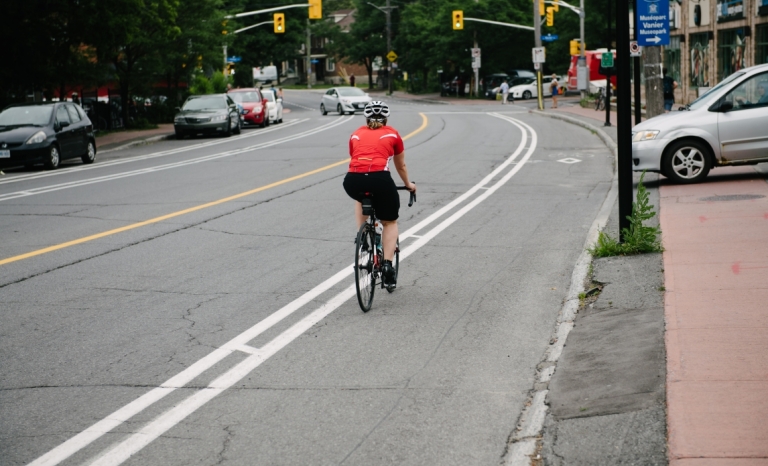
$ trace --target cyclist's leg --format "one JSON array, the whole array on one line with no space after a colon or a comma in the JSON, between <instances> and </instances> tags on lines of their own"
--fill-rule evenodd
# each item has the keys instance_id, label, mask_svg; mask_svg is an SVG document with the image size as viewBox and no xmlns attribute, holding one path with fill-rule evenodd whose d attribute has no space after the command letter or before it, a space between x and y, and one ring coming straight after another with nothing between
<instances>
[{"instance_id":1,"label":"cyclist's leg","mask_svg":"<svg viewBox=\"0 0 768 466\"><path fill-rule=\"evenodd\" d=\"M384 260L393 261L396 246L398 238L398 226L397 221L383 221L382 219L383 229L382 239L384 254Z\"/></svg>"},{"instance_id":2,"label":"cyclist's leg","mask_svg":"<svg viewBox=\"0 0 768 466\"><path fill-rule=\"evenodd\" d=\"M357 228L359 229L362 224L368 219L368 216L362 214L362 206L361 202L357 201L355 201L355 215Z\"/></svg>"}]
</instances>

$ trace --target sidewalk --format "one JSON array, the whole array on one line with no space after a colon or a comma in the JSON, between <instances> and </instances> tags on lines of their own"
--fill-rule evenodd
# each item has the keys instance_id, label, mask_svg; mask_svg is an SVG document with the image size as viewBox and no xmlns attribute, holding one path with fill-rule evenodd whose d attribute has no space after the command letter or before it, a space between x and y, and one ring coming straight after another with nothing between
<instances>
[{"instance_id":1,"label":"sidewalk","mask_svg":"<svg viewBox=\"0 0 768 466\"><path fill-rule=\"evenodd\" d=\"M96 134L96 143L98 151L103 151L112 150L126 146L133 145L165 139L174 136L174 129L173 124L159 124L157 129L139 130L131 130L112 132L100 136L98 132Z\"/></svg>"},{"instance_id":2,"label":"sidewalk","mask_svg":"<svg viewBox=\"0 0 768 466\"><path fill-rule=\"evenodd\" d=\"M552 403L542 453L548 464L624 464L631 456L623 449L637 449L653 427L667 434L665 463L682 466L711 465L768 465L768 280L768 177L764 168L748 167L714 169L705 182L693 185L673 185L662 176L648 174L645 182L652 194L651 203L658 206L663 246L663 302L664 343L658 350L665 354L666 429L653 420L653 410L636 410L633 422L608 415L576 419L556 418L568 408L562 402L576 402L567 383L597 386L580 405L590 407L612 398L591 379L605 372L615 358L592 349L599 344L592 310L579 318L550 385L551 401L561 401L561 407ZM653 270L642 262L653 264L653 255L594 260L596 280L606 284L594 308L614 307L618 300L652 310L655 294L647 286ZM566 116L593 125L616 139L616 126L602 128L604 113L576 106L544 111L553 117ZM621 323L637 318L628 310L616 315L610 332L618 346L608 349L619 357L627 357L626 346L633 343L620 327ZM626 373L613 372L614 379L600 382L615 385L626 383ZM598 355L591 363L592 372L573 371L584 367L583 357ZM647 318L645 326L639 326L629 335L635 338L647 331ZM635 378L646 377L653 373L637 368ZM664 464L649 457L635 464ZM615 217L605 229L615 236ZM592 331L594 338L578 342ZM593 442L596 431L601 434L600 442ZM612 317L603 310L601 318ZM645 342L651 341L652 335L647 333ZM624 401L637 404L637 398Z\"/></svg>"}]
</instances>

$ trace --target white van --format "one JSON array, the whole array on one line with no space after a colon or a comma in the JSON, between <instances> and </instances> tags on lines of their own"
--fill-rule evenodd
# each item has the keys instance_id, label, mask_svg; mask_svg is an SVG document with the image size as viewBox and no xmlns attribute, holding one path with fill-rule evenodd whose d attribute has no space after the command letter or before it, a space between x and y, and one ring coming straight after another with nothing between
<instances>
[{"instance_id":1,"label":"white van","mask_svg":"<svg viewBox=\"0 0 768 466\"><path fill-rule=\"evenodd\" d=\"M253 67L253 78L254 82L269 83L278 79L277 68L276 66L267 66L263 67Z\"/></svg>"}]
</instances>

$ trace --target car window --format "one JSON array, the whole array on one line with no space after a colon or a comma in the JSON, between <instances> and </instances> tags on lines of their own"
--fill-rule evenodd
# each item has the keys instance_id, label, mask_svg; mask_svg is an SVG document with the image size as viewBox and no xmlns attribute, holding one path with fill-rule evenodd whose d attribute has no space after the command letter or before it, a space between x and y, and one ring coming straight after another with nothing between
<instances>
[{"instance_id":1,"label":"car window","mask_svg":"<svg viewBox=\"0 0 768 466\"><path fill-rule=\"evenodd\" d=\"M261 102L261 99L257 91L248 91L246 92L236 92L229 94L232 100L239 103L244 103Z\"/></svg>"},{"instance_id":2,"label":"car window","mask_svg":"<svg viewBox=\"0 0 768 466\"><path fill-rule=\"evenodd\" d=\"M87 116L83 108L79 105L74 105L82 120L86 119Z\"/></svg>"},{"instance_id":3,"label":"car window","mask_svg":"<svg viewBox=\"0 0 768 466\"><path fill-rule=\"evenodd\" d=\"M43 126L49 124L53 111L53 106L21 106L19 107L11 107L4 110L0 114L0 126Z\"/></svg>"},{"instance_id":4,"label":"car window","mask_svg":"<svg viewBox=\"0 0 768 466\"><path fill-rule=\"evenodd\" d=\"M60 124L66 122L66 123L70 123L69 114L67 110L64 105L62 105L58 107L56 115L56 121Z\"/></svg>"},{"instance_id":5,"label":"car window","mask_svg":"<svg viewBox=\"0 0 768 466\"><path fill-rule=\"evenodd\" d=\"M687 108L694 110L711 104L715 94L724 87L730 85L734 81L740 79L746 72L741 71L732 74L694 101L693 103L689 104Z\"/></svg>"},{"instance_id":6,"label":"car window","mask_svg":"<svg viewBox=\"0 0 768 466\"><path fill-rule=\"evenodd\" d=\"M334 91L335 90L331 89L327 91L326 94L327 95L333 95Z\"/></svg>"},{"instance_id":7,"label":"car window","mask_svg":"<svg viewBox=\"0 0 768 466\"><path fill-rule=\"evenodd\" d=\"M266 91L262 93L262 94L267 101L269 102L273 102L275 101L275 97L273 92L269 91Z\"/></svg>"},{"instance_id":8,"label":"car window","mask_svg":"<svg viewBox=\"0 0 768 466\"><path fill-rule=\"evenodd\" d=\"M227 102L219 96L214 97L191 97L184 105L183 110L218 110L227 108Z\"/></svg>"},{"instance_id":9,"label":"car window","mask_svg":"<svg viewBox=\"0 0 768 466\"><path fill-rule=\"evenodd\" d=\"M75 123L80 122L81 118L74 106L70 104L65 105L65 106L69 114L71 123Z\"/></svg>"},{"instance_id":10,"label":"car window","mask_svg":"<svg viewBox=\"0 0 768 466\"><path fill-rule=\"evenodd\" d=\"M350 97L359 96L365 96L365 91L364 93L361 89L350 87L343 87L338 89L338 92L340 96Z\"/></svg>"},{"instance_id":11,"label":"car window","mask_svg":"<svg viewBox=\"0 0 768 466\"><path fill-rule=\"evenodd\" d=\"M738 110L768 106L768 73L762 73L749 78L737 86L726 95L724 99L733 103L733 110Z\"/></svg>"}]
</instances>

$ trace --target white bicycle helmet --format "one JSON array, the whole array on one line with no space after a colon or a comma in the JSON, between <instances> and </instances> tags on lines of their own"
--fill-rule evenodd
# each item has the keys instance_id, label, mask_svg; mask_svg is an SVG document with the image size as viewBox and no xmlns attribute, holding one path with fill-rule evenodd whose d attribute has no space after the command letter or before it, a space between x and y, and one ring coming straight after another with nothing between
<instances>
[{"instance_id":1,"label":"white bicycle helmet","mask_svg":"<svg viewBox=\"0 0 768 466\"><path fill-rule=\"evenodd\" d=\"M366 105L363 112L366 119L371 119L388 118L390 114L389 107L384 102L380 101L372 101Z\"/></svg>"}]
</instances>

